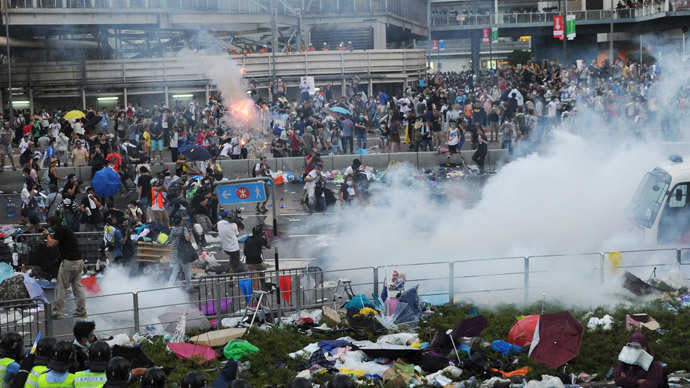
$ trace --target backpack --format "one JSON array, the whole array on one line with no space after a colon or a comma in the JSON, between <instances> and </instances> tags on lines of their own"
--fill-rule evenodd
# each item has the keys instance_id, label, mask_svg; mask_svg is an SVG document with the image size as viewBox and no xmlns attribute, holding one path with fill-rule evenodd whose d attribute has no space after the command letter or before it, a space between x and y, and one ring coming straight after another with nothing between
<instances>
[{"instance_id":1,"label":"backpack","mask_svg":"<svg viewBox=\"0 0 690 388\"><path fill-rule=\"evenodd\" d=\"M178 179L178 180L170 184L168 188L167 194L170 199L179 198L182 194L182 188L184 185L184 181L183 183L182 179Z\"/></svg>"}]
</instances>

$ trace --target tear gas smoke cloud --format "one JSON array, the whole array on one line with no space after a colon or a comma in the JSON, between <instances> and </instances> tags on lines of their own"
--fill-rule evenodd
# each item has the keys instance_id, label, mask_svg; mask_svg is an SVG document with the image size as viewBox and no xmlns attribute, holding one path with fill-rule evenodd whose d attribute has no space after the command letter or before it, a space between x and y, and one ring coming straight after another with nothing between
<instances>
[{"instance_id":1,"label":"tear gas smoke cloud","mask_svg":"<svg viewBox=\"0 0 690 388\"><path fill-rule=\"evenodd\" d=\"M581 106L572 132L555 131L547 149L509 163L499 170L482 189L481 201L470 207L454 199L439 202L432 199L427 184L420 181L410 182L409 178L418 172L407 168L391 172L391 183L372 199L377 205L361 210L344 209L338 217L340 231L325 253L327 270L373 266L390 266L380 276L389 276L394 268L406 273L410 286L419 283L422 294L447 294L448 264L423 264L467 259L481 259L476 261L455 264L455 295L488 301L523 301L524 262L521 258L490 261L485 258L610 251L638 247L641 240L626 217L625 210L643 175L667 159L666 148L659 142L657 124L648 129L649 135L643 142L636 139L628 129L608 124ZM561 297L571 303L599 304L611 299L609 295L622 292L620 280L610 273L605 274L607 281L601 284L601 266L603 258L597 255L562 258L530 258L530 293L533 300L546 291L550 298ZM672 98L688 80L677 78L685 72L675 72L668 66L669 74L657 93ZM643 263L673 263L675 259L673 252L652 257L648 254L629 254L624 257L624 265ZM652 268L631 271L646 280ZM507 289L501 293L463 293L491 289ZM369 270L351 273L354 282ZM315 217L312 223L328 222ZM445 280L416 281L432 278ZM681 116L673 118L680 124Z\"/></svg>"},{"instance_id":2,"label":"tear gas smoke cloud","mask_svg":"<svg viewBox=\"0 0 690 388\"><path fill-rule=\"evenodd\" d=\"M130 269L119 266L110 266L105 272L103 277L98 280L102 295L106 296L87 299L87 310L97 326L97 331L108 333L112 335L126 331L133 333L132 327L133 323L133 293L138 293L138 300L140 311L140 324L142 328L149 327L159 333L162 329L158 316L162 314L168 306L188 303L188 296L183 288L168 288L161 290L161 288L167 287L164 281L160 280L153 274L142 274L136 277Z\"/></svg>"}]
</instances>

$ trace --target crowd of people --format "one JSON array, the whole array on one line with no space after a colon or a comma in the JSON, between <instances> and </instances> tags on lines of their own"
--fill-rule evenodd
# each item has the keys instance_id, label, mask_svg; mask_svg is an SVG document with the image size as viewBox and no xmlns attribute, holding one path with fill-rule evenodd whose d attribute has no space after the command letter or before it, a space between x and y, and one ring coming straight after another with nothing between
<instances>
[{"instance_id":1,"label":"crowd of people","mask_svg":"<svg viewBox=\"0 0 690 388\"><path fill-rule=\"evenodd\" d=\"M74 338L72 342L48 337L41 338L35 345L35 350L24 352L24 339L18 332L5 332L0 339L0 381L5 388L122 388L137 384L142 388L165 388L169 386L188 388L206 388L210 386L218 388L251 388L251 384L241 378L239 364L233 359L228 360L215 381L209 382L204 374L196 370L189 370L180 381L169 381L168 376L170 372L161 366L137 367L131 359L114 355L109 343L96 339L94 322L86 321L78 321L73 328ZM331 388L354 388L356 385L353 379L345 375L338 374L327 384ZM288 383L287 388L312 388L311 381L298 377Z\"/></svg>"}]
</instances>

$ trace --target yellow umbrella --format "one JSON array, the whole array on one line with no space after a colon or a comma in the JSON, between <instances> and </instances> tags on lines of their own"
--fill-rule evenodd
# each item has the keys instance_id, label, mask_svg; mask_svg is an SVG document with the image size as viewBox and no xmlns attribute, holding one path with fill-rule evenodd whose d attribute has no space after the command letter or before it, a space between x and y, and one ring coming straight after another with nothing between
<instances>
[{"instance_id":1,"label":"yellow umbrella","mask_svg":"<svg viewBox=\"0 0 690 388\"><path fill-rule=\"evenodd\" d=\"M86 116L85 115L82 111L77 110L73 110L65 114L64 118L69 120L82 118Z\"/></svg>"}]
</instances>

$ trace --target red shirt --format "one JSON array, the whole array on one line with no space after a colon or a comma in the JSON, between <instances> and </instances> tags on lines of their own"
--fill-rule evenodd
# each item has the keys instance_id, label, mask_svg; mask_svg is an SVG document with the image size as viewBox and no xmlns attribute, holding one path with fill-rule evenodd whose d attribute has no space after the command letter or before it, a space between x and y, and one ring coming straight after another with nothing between
<instances>
[{"instance_id":1,"label":"red shirt","mask_svg":"<svg viewBox=\"0 0 690 388\"><path fill-rule=\"evenodd\" d=\"M122 159L120 155L116 153L111 153L106 156L106 160L113 165L114 172L115 171L119 173L119 168L122 162Z\"/></svg>"},{"instance_id":2,"label":"red shirt","mask_svg":"<svg viewBox=\"0 0 690 388\"><path fill-rule=\"evenodd\" d=\"M23 134L30 134L32 129L32 126L28 124L23 127Z\"/></svg>"}]
</instances>

